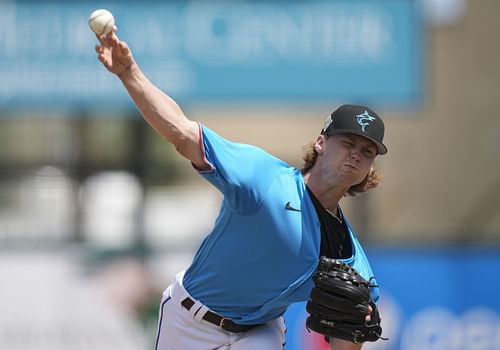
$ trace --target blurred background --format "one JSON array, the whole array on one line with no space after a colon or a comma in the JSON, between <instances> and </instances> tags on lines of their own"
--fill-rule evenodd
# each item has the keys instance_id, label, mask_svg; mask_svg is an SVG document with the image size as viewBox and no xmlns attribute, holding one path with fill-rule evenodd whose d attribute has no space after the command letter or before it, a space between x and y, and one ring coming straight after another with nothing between
<instances>
[{"instance_id":1,"label":"blurred background","mask_svg":"<svg viewBox=\"0 0 500 350\"><path fill-rule=\"evenodd\" d=\"M500 302L497 297L500 262L500 117L500 79L499 2L495 0L247 1L16 1L0 1L0 350L52 349L153 349L161 293L177 272L187 267L199 243L213 224L222 197L207 183L176 152L144 123L119 81L100 65L93 50L97 42L86 21L96 8L106 8L115 15L119 36L130 44L136 58L151 80L180 103L188 117L202 122L228 139L254 144L300 168L303 145L315 139L327 115L343 103L366 103L385 118L388 153L375 161L383 177L381 188L341 203L366 248L381 287L384 334L391 340L367 345L366 349L449 350L500 349ZM304 304L297 304L287 312L287 349L328 349L322 339L304 329Z\"/></svg>"}]
</instances>

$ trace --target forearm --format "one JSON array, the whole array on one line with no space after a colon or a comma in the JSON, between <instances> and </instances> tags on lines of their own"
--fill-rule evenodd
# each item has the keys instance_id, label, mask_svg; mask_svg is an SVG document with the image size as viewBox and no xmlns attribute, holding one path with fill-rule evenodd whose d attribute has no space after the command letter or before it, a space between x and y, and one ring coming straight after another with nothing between
<instances>
[{"instance_id":1,"label":"forearm","mask_svg":"<svg viewBox=\"0 0 500 350\"><path fill-rule=\"evenodd\" d=\"M128 70L119 76L120 79L139 110L147 122L164 138L169 142L173 144L179 153L190 160L197 165L200 165L201 157L201 152L198 146L199 132L197 123L188 120L177 103L158 88L147 79L135 62Z\"/></svg>"},{"instance_id":2,"label":"forearm","mask_svg":"<svg viewBox=\"0 0 500 350\"><path fill-rule=\"evenodd\" d=\"M136 64L133 64L126 72L119 76L120 79L143 116L150 125L161 135L171 143L176 144L177 140L182 137L182 132L187 120L178 104L149 81Z\"/></svg>"},{"instance_id":3,"label":"forearm","mask_svg":"<svg viewBox=\"0 0 500 350\"><path fill-rule=\"evenodd\" d=\"M339 339L335 338L330 338L330 342L329 342L331 350L359 350L362 348L362 344L356 344L352 342Z\"/></svg>"}]
</instances>

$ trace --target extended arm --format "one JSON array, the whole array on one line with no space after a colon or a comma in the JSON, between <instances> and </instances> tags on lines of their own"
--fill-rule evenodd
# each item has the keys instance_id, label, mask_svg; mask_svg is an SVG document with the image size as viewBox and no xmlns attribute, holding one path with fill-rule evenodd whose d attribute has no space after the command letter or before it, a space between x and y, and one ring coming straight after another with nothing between
<instances>
[{"instance_id":1,"label":"extended arm","mask_svg":"<svg viewBox=\"0 0 500 350\"><path fill-rule=\"evenodd\" d=\"M145 119L160 135L173 145L180 154L189 160L200 170L208 169L209 165L205 162L199 145L200 139L198 123L190 120L186 117L178 104L149 81L133 58L131 51L127 44L117 38L114 30L107 35L98 37L100 44L96 48L98 58L105 67L119 78Z\"/></svg>"}]
</instances>

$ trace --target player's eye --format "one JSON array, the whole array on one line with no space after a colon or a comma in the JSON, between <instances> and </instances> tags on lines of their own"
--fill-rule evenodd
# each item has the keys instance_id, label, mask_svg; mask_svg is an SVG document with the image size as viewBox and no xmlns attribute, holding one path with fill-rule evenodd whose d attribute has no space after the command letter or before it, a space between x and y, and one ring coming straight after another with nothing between
<instances>
[{"instance_id":1,"label":"player's eye","mask_svg":"<svg viewBox=\"0 0 500 350\"><path fill-rule=\"evenodd\" d=\"M374 150L370 149L365 149L364 148L363 153L366 157L371 158L375 157L376 153Z\"/></svg>"}]
</instances>

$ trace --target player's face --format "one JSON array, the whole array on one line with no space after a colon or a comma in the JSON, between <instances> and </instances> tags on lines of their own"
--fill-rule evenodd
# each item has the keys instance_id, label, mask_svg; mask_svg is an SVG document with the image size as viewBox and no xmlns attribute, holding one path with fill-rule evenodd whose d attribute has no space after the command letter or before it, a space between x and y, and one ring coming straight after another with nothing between
<instances>
[{"instance_id":1,"label":"player's face","mask_svg":"<svg viewBox=\"0 0 500 350\"><path fill-rule=\"evenodd\" d=\"M364 137L354 134L347 134L335 134L328 137L324 140L323 154L322 161L324 163L322 168L326 171L330 171L330 177L347 186L351 186L361 183L368 174L372 167L377 154L377 149L375 144L370 140Z\"/></svg>"}]
</instances>

